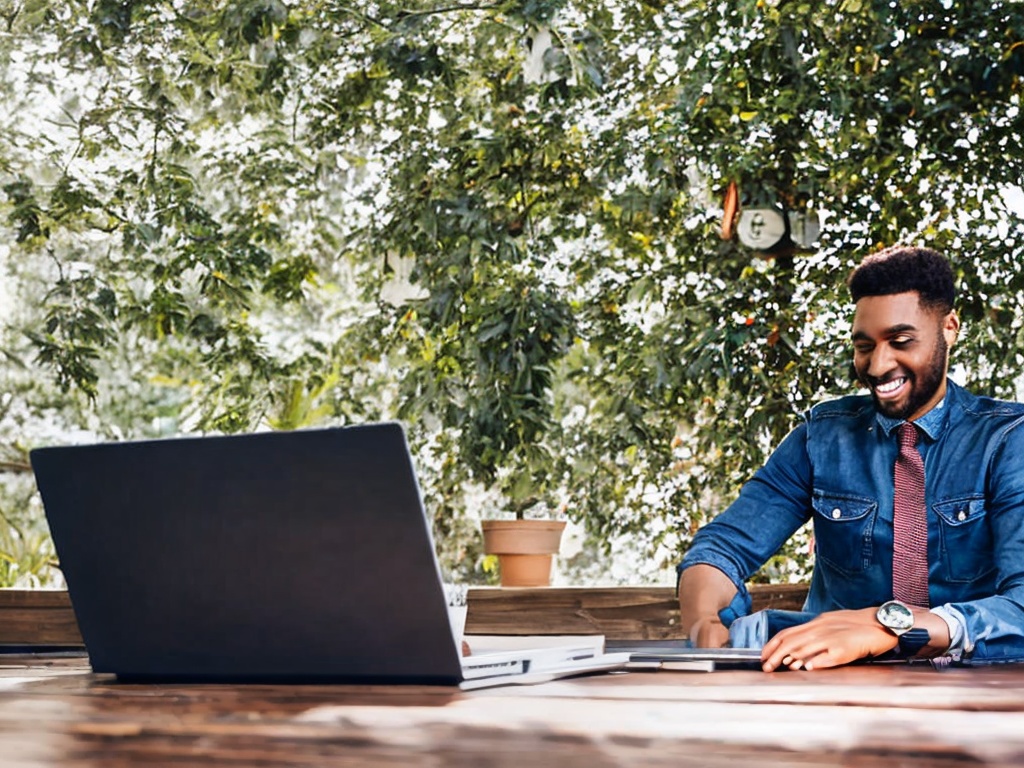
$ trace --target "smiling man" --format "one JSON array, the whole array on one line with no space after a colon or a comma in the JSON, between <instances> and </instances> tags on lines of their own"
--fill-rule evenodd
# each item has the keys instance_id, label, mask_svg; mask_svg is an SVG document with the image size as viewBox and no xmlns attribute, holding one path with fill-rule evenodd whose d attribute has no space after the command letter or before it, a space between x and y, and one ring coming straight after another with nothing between
<instances>
[{"instance_id":1,"label":"smiling man","mask_svg":"<svg viewBox=\"0 0 1024 768\"><path fill-rule=\"evenodd\" d=\"M959 334L953 275L947 260L934 250L897 246L867 257L852 273L848 283L855 306L852 334L854 367L867 393L815 405L741 491L738 499L697 534L678 571L681 619L695 645L707 647L727 645L761 646L763 669L821 669L867 658L935 658L968 663L1024 661L1024 405L975 396L947 379L949 353ZM807 520L814 520L815 565L804 613L765 611L751 615L745 582Z\"/></svg>"}]
</instances>

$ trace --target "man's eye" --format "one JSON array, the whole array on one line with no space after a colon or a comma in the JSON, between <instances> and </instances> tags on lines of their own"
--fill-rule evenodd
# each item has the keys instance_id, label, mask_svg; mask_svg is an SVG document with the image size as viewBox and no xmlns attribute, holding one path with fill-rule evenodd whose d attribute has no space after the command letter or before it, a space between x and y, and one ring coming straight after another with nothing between
<instances>
[{"instance_id":1,"label":"man's eye","mask_svg":"<svg viewBox=\"0 0 1024 768\"><path fill-rule=\"evenodd\" d=\"M892 345L898 347L902 347L907 345L913 341L913 337L906 337L902 336L894 338L891 342Z\"/></svg>"}]
</instances>

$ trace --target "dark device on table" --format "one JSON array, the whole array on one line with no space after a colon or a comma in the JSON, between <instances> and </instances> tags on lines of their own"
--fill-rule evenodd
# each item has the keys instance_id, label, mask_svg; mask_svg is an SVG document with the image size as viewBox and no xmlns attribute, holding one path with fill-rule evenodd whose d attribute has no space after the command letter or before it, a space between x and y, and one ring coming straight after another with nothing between
<instances>
[{"instance_id":1,"label":"dark device on table","mask_svg":"<svg viewBox=\"0 0 1024 768\"><path fill-rule=\"evenodd\" d=\"M51 447L33 450L31 460L70 597L93 669L127 680L315 682L346 681L456 684L463 676L429 526L402 427L391 423L329 429Z\"/></svg>"}]
</instances>

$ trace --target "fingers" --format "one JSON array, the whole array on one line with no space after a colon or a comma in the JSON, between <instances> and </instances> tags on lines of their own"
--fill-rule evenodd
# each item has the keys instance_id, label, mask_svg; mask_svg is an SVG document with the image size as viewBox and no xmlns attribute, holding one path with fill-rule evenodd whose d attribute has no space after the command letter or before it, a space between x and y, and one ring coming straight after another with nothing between
<instances>
[{"instance_id":1,"label":"fingers","mask_svg":"<svg viewBox=\"0 0 1024 768\"><path fill-rule=\"evenodd\" d=\"M762 667L763 671L767 672L771 672L781 668L788 668L792 670L797 670L804 669L808 670L813 669L814 665L812 662L792 653L787 653L780 659L770 658L763 660Z\"/></svg>"},{"instance_id":2,"label":"fingers","mask_svg":"<svg viewBox=\"0 0 1024 768\"><path fill-rule=\"evenodd\" d=\"M769 672L774 671L781 667L786 667L792 670L798 670L803 669L809 671L834 665L828 661L827 653L810 653L803 656L799 656L788 653L777 663L772 660L768 660L764 662L762 667L764 671Z\"/></svg>"},{"instance_id":3,"label":"fingers","mask_svg":"<svg viewBox=\"0 0 1024 768\"><path fill-rule=\"evenodd\" d=\"M830 663L828 655L829 649L827 642L823 639L797 632L785 631L776 635L765 647L762 654L762 669L768 673L782 667L796 670L803 669L807 670L834 665Z\"/></svg>"}]
</instances>

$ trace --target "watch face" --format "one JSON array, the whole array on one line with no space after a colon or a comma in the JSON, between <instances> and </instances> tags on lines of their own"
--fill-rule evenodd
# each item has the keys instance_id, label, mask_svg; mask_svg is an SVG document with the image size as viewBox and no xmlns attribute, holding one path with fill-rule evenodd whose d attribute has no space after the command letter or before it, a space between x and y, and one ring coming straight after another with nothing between
<instances>
[{"instance_id":1,"label":"watch face","mask_svg":"<svg viewBox=\"0 0 1024 768\"><path fill-rule=\"evenodd\" d=\"M885 603L878 609L877 616L880 623L889 628L895 630L905 630L911 628L914 623L913 613L911 609L902 603L895 601L890 601Z\"/></svg>"}]
</instances>

